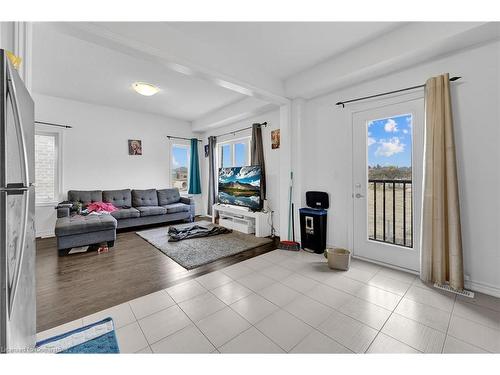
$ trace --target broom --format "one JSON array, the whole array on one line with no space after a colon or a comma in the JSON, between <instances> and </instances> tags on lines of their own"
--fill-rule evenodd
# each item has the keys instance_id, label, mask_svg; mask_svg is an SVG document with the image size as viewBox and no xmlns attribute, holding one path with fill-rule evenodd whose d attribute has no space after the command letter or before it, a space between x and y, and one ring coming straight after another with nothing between
<instances>
[{"instance_id":1,"label":"broom","mask_svg":"<svg viewBox=\"0 0 500 375\"><path fill-rule=\"evenodd\" d=\"M289 175L291 176L290 181L291 181L289 191L289 219L291 215L291 220L289 220L288 233L288 238L290 238L290 228L292 233L292 241L286 240L282 241L277 245L278 249L294 251L300 251L300 244L295 241L294 226L294 205L292 202L293 177L293 172ZM291 228L289 227L291 222Z\"/></svg>"}]
</instances>

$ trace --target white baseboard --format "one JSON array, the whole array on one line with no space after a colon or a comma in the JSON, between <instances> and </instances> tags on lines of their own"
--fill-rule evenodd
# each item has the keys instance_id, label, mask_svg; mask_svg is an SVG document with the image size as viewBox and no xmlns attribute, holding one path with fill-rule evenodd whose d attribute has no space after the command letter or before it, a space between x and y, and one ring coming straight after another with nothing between
<instances>
[{"instance_id":1,"label":"white baseboard","mask_svg":"<svg viewBox=\"0 0 500 375\"><path fill-rule=\"evenodd\" d=\"M478 282L471 280L466 280L465 283L465 288L473 291L478 292L492 296L498 298L500 298L500 288L489 284Z\"/></svg>"},{"instance_id":2,"label":"white baseboard","mask_svg":"<svg viewBox=\"0 0 500 375\"><path fill-rule=\"evenodd\" d=\"M386 263L373 260L355 255L353 253L352 258L357 259L378 265L396 270L413 274L418 276L418 272L416 271L401 267L396 266Z\"/></svg>"},{"instance_id":3,"label":"white baseboard","mask_svg":"<svg viewBox=\"0 0 500 375\"><path fill-rule=\"evenodd\" d=\"M53 230L48 230L50 231L44 231L36 232L36 238L46 238L55 237L55 234Z\"/></svg>"},{"instance_id":4,"label":"white baseboard","mask_svg":"<svg viewBox=\"0 0 500 375\"><path fill-rule=\"evenodd\" d=\"M498 298L500 298L500 287L494 286L490 284L478 282L472 280L471 281L467 274L465 281L465 288L472 291L481 293ZM365 261L383 266L390 268L407 272L414 274L418 276L418 272L413 271L399 267L398 267L364 258L353 255L353 258L359 259ZM331 245L327 245L327 247L335 247Z\"/></svg>"}]
</instances>

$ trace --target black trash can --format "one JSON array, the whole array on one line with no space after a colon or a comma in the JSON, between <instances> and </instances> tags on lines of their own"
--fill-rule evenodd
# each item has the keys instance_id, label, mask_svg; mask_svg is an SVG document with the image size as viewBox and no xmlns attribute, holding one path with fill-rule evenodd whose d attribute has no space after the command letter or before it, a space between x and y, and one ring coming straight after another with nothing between
<instances>
[{"instance_id":1,"label":"black trash can","mask_svg":"<svg viewBox=\"0 0 500 375\"><path fill-rule=\"evenodd\" d=\"M299 209L300 216L301 238L301 248L313 250L314 252L319 254L324 252L326 248L327 222L327 209L316 209L307 207Z\"/></svg>"}]
</instances>

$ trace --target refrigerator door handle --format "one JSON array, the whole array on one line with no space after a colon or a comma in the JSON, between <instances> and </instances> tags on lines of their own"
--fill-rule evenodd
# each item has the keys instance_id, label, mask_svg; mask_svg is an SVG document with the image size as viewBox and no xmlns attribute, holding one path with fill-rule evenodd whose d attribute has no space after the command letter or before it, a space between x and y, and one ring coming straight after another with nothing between
<instances>
[{"instance_id":1,"label":"refrigerator door handle","mask_svg":"<svg viewBox=\"0 0 500 375\"><path fill-rule=\"evenodd\" d=\"M22 119L20 113L19 104L17 98L16 89L12 75L12 67L9 61L7 64L7 93L11 97L14 118L14 122L17 129L18 142L20 147L23 160L22 164L23 168L24 187L29 187L29 172L27 151L24 133L22 123Z\"/></svg>"},{"instance_id":2,"label":"refrigerator door handle","mask_svg":"<svg viewBox=\"0 0 500 375\"><path fill-rule=\"evenodd\" d=\"M21 188L13 187L6 187L4 188L0 188L0 192L5 192L8 194L21 194L25 191L29 191L29 187L19 187Z\"/></svg>"}]
</instances>

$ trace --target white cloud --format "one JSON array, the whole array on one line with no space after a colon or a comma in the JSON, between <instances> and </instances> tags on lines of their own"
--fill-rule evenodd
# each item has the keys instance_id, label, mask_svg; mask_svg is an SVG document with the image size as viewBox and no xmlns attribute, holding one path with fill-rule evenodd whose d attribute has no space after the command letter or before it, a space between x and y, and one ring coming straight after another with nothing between
<instances>
[{"instance_id":1,"label":"white cloud","mask_svg":"<svg viewBox=\"0 0 500 375\"><path fill-rule=\"evenodd\" d=\"M224 178L228 178L234 175L234 170L230 168L222 168L219 173L219 176Z\"/></svg>"},{"instance_id":2,"label":"white cloud","mask_svg":"<svg viewBox=\"0 0 500 375\"><path fill-rule=\"evenodd\" d=\"M376 140L372 137L368 137L368 147L376 143Z\"/></svg>"},{"instance_id":3,"label":"white cloud","mask_svg":"<svg viewBox=\"0 0 500 375\"><path fill-rule=\"evenodd\" d=\"M383 139L379 141L380 145L377 149L375 153L376 156L382 156L389 157L395 154L403 152L405 147L405 144L401 143L400 139L398 137L394 137L388 140Z\"/></svg>"},{"instance_id":4,"label":"white cloud","mask_svg":"<svg viewBox=\"0 0 500 375\"><path fill-rule=\"evenodd\" d=\"M260 169L259 168L251 167L242 167L239 172L237 176L238 179L242 179L256 176L260 173Z\"/></svg>"},{"instance_id":5,"label":"white cloud","mask_svg":"<svg viewBox=\"0 0 500 375\"><path fill-rule=\"evenodd\" d=\"M250 185L258 187L260 187L260 180L261 179L250 182Z\"/></svg>"},{"instance_id":6,"label":"white cloud","mask_svg":"<svg viewBox=\"0 0 500 375\"><path fill-rule=\"evenodd\" d=\"M174 168L178 168L180 166L178 162L175 157L176 156L172 156L172 164Z\"/></svg>"},{"instance_id":7,"label":"white cloud","mask_svg":"<svg viewBox=\"0 0 500 375\"><path fill-rule=\"evenodd\" d=\"M407 129L403 129L403 132L404 134L408 134L408 130Z\"/></svg>"},{"instance_id":8,"label":"white cloud","mask_svg":"<svg viewBox=\"0 0 500 375\"><path fill-rule=\"evenodd\" d=\"M369 121L367 125L369 129L373 124L373 121Z\"/></svg>"},{"instance_id":9,"label":"white cloud","mask_svg":"<svg viewBox=\"0 0 500 375\"><path fill-rule=\"evenodd\" d=\"M388 119L388 120L384 126L384 130L387 132L398 132L399 130L397 127L397 123L392 119Z\"/></svg>"}]
</instances>

